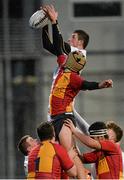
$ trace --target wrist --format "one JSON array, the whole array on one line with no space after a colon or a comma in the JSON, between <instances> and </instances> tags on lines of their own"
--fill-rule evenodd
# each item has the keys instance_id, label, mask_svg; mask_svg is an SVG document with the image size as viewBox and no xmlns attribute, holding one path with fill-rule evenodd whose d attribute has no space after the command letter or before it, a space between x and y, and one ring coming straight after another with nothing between
<instances>
[{"instance_id":1,"label":"wrist","mask_svg":"<svg viewBox=\"0 0 124 180\"><path fill-rule=\"evenodd\" d=\"M100 82L98 85L99 90L100 89L102 89L103 88Z\"/></svg>"},{"instance_id":2,"label":"wrist","mask_svg":"<svg viewBox=\"0 0 124 180\"><path fill-rule=\"evenodd\" d=\"M55 25L53 24L57 25L58 23L58 21L56 20L55 20L51 21L52 25Z\"/></svg>"}]
</instances>

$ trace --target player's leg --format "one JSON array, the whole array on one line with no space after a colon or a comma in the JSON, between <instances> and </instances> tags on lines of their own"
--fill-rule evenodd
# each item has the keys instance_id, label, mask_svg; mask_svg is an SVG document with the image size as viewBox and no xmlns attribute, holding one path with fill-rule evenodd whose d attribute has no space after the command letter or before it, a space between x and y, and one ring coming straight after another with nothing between
<instances>
[{"instance_id":1,"label":"player's leg","mask_svg":"<svg viewBox=\"0 0 124 180\"><path fill-rule=\"evenodd\" d=\"M74 145L74 141L71 130L66 126L65 127L64 123L59 134L59 140L60 144L64 146L67 150L68 152L73 145ZM85 174L85 169L79 157L77 155L74 159L74 162L77 168L77 175L78 173L77 178L80 179L86 179Z\"/></svg>"}]
</instances>

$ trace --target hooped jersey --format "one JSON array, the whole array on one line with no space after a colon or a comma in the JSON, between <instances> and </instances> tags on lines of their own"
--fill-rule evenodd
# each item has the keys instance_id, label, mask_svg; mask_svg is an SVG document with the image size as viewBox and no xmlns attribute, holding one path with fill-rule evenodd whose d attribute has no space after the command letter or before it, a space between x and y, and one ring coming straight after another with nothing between
<instances>
[{"instance_id":1,"label":"hooped jersey","mask_svg":"<svg viewBox=\"0 0 124 180\"><path fill-rule=\"evenodd\" d=\"M100 142L101 146L101 150L98 151L94 151L90 153L87 153L83 154L83 158L85 163L95 163L96 167L96 174L98 179L123 179L122 176L122 154L121 149L119 145L108 140L101 140Z\"/></svg>"},{"instance_id":2,"label":"hooped jersey","mask_svg":"<svg viewBox=\"0 0 124 180\"><path fill-rule=\"evenodd\" d=\"M77 95L80 90L81 90L84 79L77 73L73 72L65 72L64 69L63 65L66 60L66 56L64 55L60 55L57 60L57 61L59 65L58 73L57 71L55 78L54 76L54 81L53 81L51 90L49 100L50 111L50 115L56 115L68 112L72 112L73 110L73 104L75 96Z\"/></svg>"},{"instance_id":3,"label":"hooped jersey","mask_svg":"<svg viewBox=\"0 0 124 180\"><path fill-rule=\"evenodd\" d=\"M66 171L73 167L74 164L73 163L69 157L68 153L67 152L62 146L58 144L52 143L49 141L45 141L40 145L39 145L33 149L29 155L28 162L28 179L32 178L39 179L61 179L61 176L64 169Z\"/></svg>"}]
</instances>

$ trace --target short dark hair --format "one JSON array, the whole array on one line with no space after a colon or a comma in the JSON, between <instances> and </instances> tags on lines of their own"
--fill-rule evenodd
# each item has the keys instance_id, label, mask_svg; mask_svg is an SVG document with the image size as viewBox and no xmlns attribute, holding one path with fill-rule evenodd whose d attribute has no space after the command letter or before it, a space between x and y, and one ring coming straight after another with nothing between
<instances>
[{"instance_id":1,"label":"short dark hair","mask_svg":"<svg viewBox=\"0 0 124 180\"><path fill-rule=\"evenodd\" d=\"M107 129L111 129L115 132L116 136L116 142L118 142L122 139L123 135L123 130L120 128L122 127L120 127L113 121L108 121L107 124Z\"/></svg>"},{"instance_id":2,"label":"short dark hair","mask_svg":"<svg viewBox=\"0 0 124 180\"><path fill-rule=\"evenodd\" d=\"M37 133L40 140L41 141L52 139L54 136L54 129L51 123L49 122L42 122L37 128Z\"/></svg>"},{"instance_id":3,"label":"short dark hair","mask_svg":"<svg viewBox=\"0 0 124 180\"><path fill-rule=\"evenodd\" d=\"M84 49L87 47L89 40L89 35L83 30L76 30L73 32L78 34L78 40L83 40L84 44L83 43Z\"/></svg>"},{"instance_id":4,"label":"short dark hair","mask_svg":"<svg viewBox=\"0 0 124 180\"><path fill-rule=\"evenodd\" d=\"M31 136L28 135L26 135L22 137L17 145L18 150L21 150L19 151L23 153L21 154L24 154L26 157L28 154L27 147L27 143L26 142L27 138Z\"/></svg>"}]
</instances>

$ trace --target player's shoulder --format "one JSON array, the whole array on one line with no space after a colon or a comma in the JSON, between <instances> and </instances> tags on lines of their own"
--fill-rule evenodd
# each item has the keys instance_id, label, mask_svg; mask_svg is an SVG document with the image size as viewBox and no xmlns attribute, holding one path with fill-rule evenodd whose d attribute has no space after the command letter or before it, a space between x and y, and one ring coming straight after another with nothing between
<instances>
[{"instance_id":1,"label":"player's shoulder","mask_svg":"<svg viewBox=\"0 0 124 180\"><path fill-rule=\"evenodd\" d=\"M61 148L62 146L62 145L58 143L60 142L55 141L57 142L51 142L51 144L55 147Z\"/></svg>"},{"instance_id":2,"label":"player's shoulder","mask_svg":"<svg viewBox=\"0 0 124 180\"><path fill-rule=\"evenodd\" d=\"M59 55L57 59L57 64L58 62L59 66L64 66L65 62L66 62L67 56L64 54L60 55Z\"/></svg>"},{"instance_id":3,"label":"player's shoulder","mask_svg":"<svg viewBox=\"0 0 124 180\"><path fill-rule=\"evenodd\" d=\"M79 80L83 80L83 78L79 73L71 71L71 78Z\"/></svg>"},{"instance_id":4,"label":"player's shoulder","mask_svg":"<svg viewBox=\"0 0 124 180\"><path fill-rule=\"evenodd\" d=\"M54 147L57 152L65 151L65 149L61 144L57 143L52 143Z\"/></svg>"},{"instance_id":5,"label":"player's shoulder","mask_svg":"<svg viewBox=\"0 0 124 180\"><path fill-rule=\"evenodd\" d=\"M107 149L105 148L109 149L108 148L112 150L113 151L119 151L117 150L121 147L120 146L117 142L116 144L115 142L108 139L104 139L106 140L101 140L99 141L103 149Z\"/></svg>"}]
</instances>

